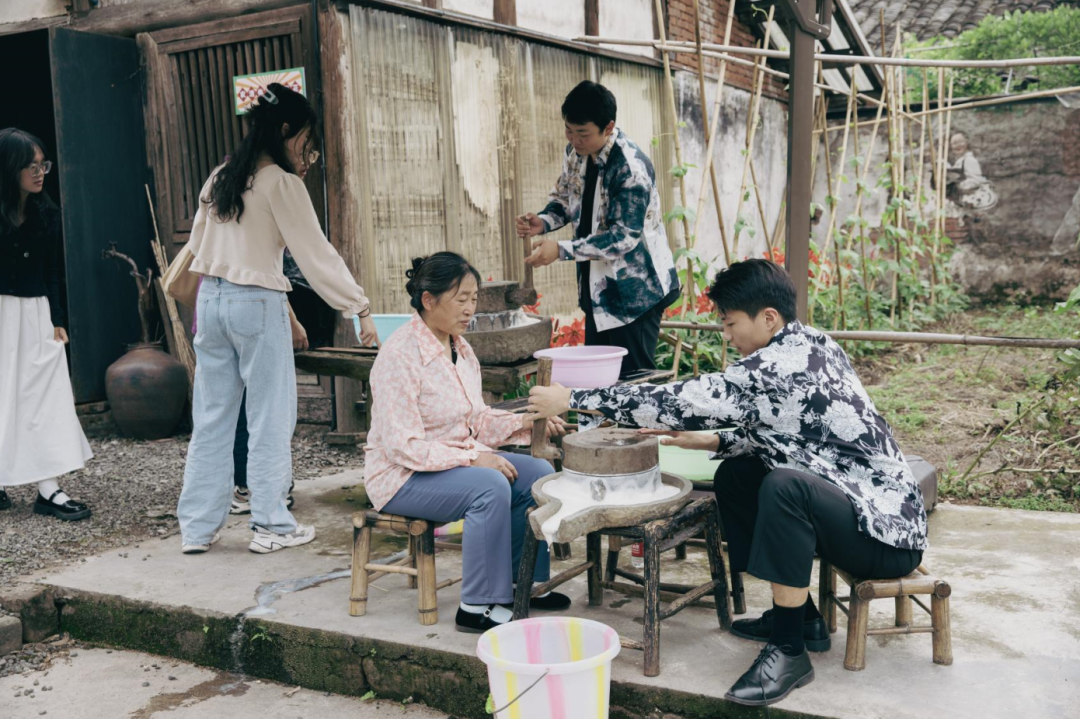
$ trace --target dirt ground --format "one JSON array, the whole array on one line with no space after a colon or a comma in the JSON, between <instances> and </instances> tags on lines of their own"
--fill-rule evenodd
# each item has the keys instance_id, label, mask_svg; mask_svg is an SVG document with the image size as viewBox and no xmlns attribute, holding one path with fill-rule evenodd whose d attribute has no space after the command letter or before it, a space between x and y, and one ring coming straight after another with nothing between
<instances>
[{"instance_id":1,"label":"dirt ground","mask_svg":"<svg viewBox=\"0 0 1080 719\"><path fill-rule=\"evenodd\" d=\"M942 497L955 502L1062 511L1080 511L1080 416L1076 397L1080 392L1076 387L1060 387L1051 402L1038 407L1001 437L964 479L976 456L1020 414L1044 397L1047 385L1054 386L1054 375L1061 370L1054 351L1019 348L910 344L881 349L855 360L856 368L879 410L892 426L904 452L921 455L940 469ZM1046 307L1001 306L969 310L926 330L940 333L1062 338L1071 336L1077 327Z\"/></svg>"}]
</instances>

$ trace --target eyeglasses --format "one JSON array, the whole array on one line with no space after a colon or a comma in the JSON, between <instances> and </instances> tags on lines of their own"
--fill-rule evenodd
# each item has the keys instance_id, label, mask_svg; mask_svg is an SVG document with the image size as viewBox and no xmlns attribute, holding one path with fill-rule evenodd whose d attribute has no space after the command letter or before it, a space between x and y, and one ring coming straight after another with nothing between
<instances>
[{"instance_id":1,"label":"eyeglasses","mask_svg":"<svg viewBox=\"0 0 1080 719\"><path fill-rule=\"evenodd\" d=\"M46 161L42 163L33 163L27 166L32 177L40 177L47 174L51 171L53 165L51 161Z\"/></svg>"},{"instance_id":2,"label":"eyeglasses","mask_svg":"<svg viewBox=\"0 0 1080 719\"><path fill-rule=\"evenodd\" d=\"M320 151L309 151L305 157L307 166L313 166L320 158Z\"/></svg>"}]
</instances>

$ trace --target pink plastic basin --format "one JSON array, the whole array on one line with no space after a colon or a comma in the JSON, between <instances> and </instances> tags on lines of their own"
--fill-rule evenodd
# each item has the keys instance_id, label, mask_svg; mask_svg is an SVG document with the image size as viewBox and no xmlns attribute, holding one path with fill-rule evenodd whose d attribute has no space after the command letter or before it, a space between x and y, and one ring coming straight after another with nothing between
<instances>
[{"instance_id":1,"label":"pink plastic basin","mask_svg":"<svg viewBox=\"0 0 1080 719\"><path fill-rule=\"evenodd\" d=\"M576 389L591 389L613 385L618 381L623 357L628 353L625 348L610 346L577 346L545 349L534 353L534 358L548 357L553 359L553 367L552 382Z\"/></svg>"}]
</instances>

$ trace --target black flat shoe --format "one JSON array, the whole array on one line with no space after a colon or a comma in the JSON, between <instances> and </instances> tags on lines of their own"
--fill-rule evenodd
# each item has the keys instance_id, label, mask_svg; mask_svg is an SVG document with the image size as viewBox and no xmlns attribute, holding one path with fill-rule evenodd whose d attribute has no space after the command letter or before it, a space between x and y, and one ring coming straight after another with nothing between
<instances>
[{"instance_id":1,"label":"black flat shoe","mask_svg":"<svg viewBox=\"0 0 1080 719\"><path fill-rule=\"evenodd\" d=\"M761 706L774 704L782 700L795 689L809 684L814 678L814 671L807 651L803 651L800 655L793 657L784 654L780 647L768 643L752 665L731 688L725 695L725 699L738 704L748 706Z\"/></svg>"},{"instance_id":2,"label":"black flat shoe","mask_svg":"<svg viewBox=\"0 0 1080 719\"><path fill-rule=\"evenodd\" d=\"M0 510L4 510L9 509L12 505L10 499L7 494L6 491L0 490Z\"/></svg>"},{"instance_id":3,"label":"black flat shoe","mask_svg":"<svg viewBox=\"0 0 1080 719\"><path fill-rule=\"evenodd\" d=\"M530 598L529 610L559 611L563 611L570 608L572 601L568 596L557 592L551 591L546 596ZM515 604L509 603L500 605L512 610Z\"/></svg>"},{"instance_id":4,"label":"black flat shoe","mask_svg":"<svg viewBox=\"0 0 1080 719\"><path fill-rule=\"evenodd\" d=\"M772 609L764 612L761 617L754 619L742 619L732 622L731 633L736 636L754 641L767 642L771 635L773 624ZM823 618L820 617L804 622L803 634L806 647L809 651L818 652L824 652L829 650L831 646L831 638Z\"/></svg>"},{"instance_id":5,"label":"black flat shoe","mask_svg":"<svg viewBox=\"0 0 1080 719\"><path fill-rule=\"evenodd\" d=\"M75 521L91 517L91 510L84 504L70 499L62 504L55 503L53 499L61 492L58 490L47 500L39 493L33 507L33 513L41 515L52 515L64 521Z\"/></svg>"},{"instance_id":6,"label":"black flat shoe","mask_svg":"<svg viewBox=\"0 0 1080 719\"><path fill-rule=\"evenodd\" d=\"M455 629L460 632L467 633L483 633L495 627L501 626L503 624L493 621L490 616L493 607L490 607L481 614L468 612L459 607L455 621Z\"/></svg>"}]
</instances>

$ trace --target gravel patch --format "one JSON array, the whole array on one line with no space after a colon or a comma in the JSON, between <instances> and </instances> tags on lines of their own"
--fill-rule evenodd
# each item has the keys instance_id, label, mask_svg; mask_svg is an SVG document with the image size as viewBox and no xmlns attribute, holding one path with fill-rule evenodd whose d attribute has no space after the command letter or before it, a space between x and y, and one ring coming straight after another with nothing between
<instances>
[{"instance_id":1,"label":"gravel patch","mask_svg":"<svg viewBox=\"0 0 1080 719\"><path fill-rule=\"evenodd\" d=\"M36 693L52 691L52 686L48 671L56 660L79 656L76 650L87 646L72 639L66 633L62 635L55 635L42 642L24 645L21 650L0 657L0 679L11 675L45 671L43 676L24 686L17 686L15 697L33 698Z\"/></svg>"},{"instance_id":2,"label":"gravel patch","mask_svg":"<svg viewBox=\"0 0 1080 719\"><path fill-rule=\"evenodd\" d=\"M89 505L93 511L92 517L83 521L65 522L50 516L33 515L32 507L37 490L35 485L7 488L13 507L0 513L0 588L13 584L23 577L52 567L84 561L83 557L120 547L140 558L155 551L162 551L160 543L142 544L150 539L169 537L179 532L174 510L180 493L189 436L147 442L122 439L90 440L95 455L85 469L59 478L61 487L71 496ZM349 448L334 447L315 439L297 438L293 442L293 469L296 482L337 473L362 466L362 453Z\"/></svg>"}]
</instances>

